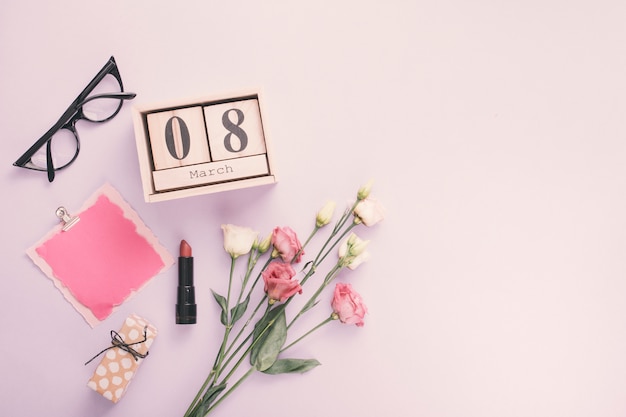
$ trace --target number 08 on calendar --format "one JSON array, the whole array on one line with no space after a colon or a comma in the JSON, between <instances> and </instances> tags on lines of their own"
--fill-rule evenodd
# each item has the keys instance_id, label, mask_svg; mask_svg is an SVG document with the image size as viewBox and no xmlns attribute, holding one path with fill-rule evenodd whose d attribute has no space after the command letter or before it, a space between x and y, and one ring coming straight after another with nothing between
<instances>
[{"instance_id":1,"label":"number 08 on calendar","mask_svg":"<svg viewBox=\"0 0 626 417\"><path fill-rule=\"evenodd\" d=\"M241 94L231 97L209 97L145 107L134 107L133 112L136 140L145 200L151 202L273 183L276 181L268 149L268 143L259 92Z\"/></svg>"}]
</instances>

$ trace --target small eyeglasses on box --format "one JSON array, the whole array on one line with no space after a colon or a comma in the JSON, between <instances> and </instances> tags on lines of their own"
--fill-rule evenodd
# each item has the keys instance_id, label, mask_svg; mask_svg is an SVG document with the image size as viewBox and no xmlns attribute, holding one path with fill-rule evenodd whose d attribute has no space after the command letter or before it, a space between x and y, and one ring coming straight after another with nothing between
<instances>
[{"instance_id":1,"label":"small eyeglasses on box","mask_svg":"<svg viewBox=\"0 0 626 417\"><path fill-rule=\"evenodd\" d=\"M77 158L80 148L79 136L75 125L78 120L85 120L98 123L108 121L118 114L125 100L133 99L137 94L124 91L123 85L117 65L112 55L105 65L72 103L55 124L22 155L13 165L18 167L47 172L48 179L51 183L55 177L55 172L72 164Z\"/></svg>"}]
</instances>

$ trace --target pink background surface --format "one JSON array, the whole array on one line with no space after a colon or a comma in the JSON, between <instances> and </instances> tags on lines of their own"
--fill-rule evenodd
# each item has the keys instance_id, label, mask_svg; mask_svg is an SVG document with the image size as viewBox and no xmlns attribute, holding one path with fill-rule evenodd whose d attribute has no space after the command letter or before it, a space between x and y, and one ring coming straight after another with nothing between
<instances>
[{"instance_id":1,"label":"pink background surface","mask_svg":"<svg viewBox=\"0 0 626 417\"><path fill-rule=\"evenodd\" d=\"M181 415L208 371L221 329L210 289L225 290L229 260L222 249L221 223L234 223L268 233L275 225L288 225L305 236L318 209L329 198L343 205L366 180L375 179L374 193L387 207L387 220L365 234L373 257L348 278L364 298L370 311L364 327L328 326L296 349L299 354L316 358L324 365L307 374L275 377L253 376L214 416L408 415L433 417L568 416L626 416L626 164L626 30L624 1L569 2L552 0L515 2L479 1L308 2L118 1L99 3L71 0L39 2L9 0L0 5L0 101L2 214L0 316L1 415L87 416ZM280 182L271 186L150 204L143 201L129 104L116 119L102 125L78 123L83 146L78 160L50 185L43 175L10 166L54 122L111 54L116 58L127 90L137 92L136 104L263 88L267 123ZM199 324L186 327L174 325L176 268L165 271L94 330L89 327L24 252L55 224L57 206L77 207L105 181L116 187L166 247L175 253L182 238L194 247ZM94 368L83 365L132 311L147 318L160 330L151 352L121 402L113 405L85 386Z\"/></svg>"}]
</instances>

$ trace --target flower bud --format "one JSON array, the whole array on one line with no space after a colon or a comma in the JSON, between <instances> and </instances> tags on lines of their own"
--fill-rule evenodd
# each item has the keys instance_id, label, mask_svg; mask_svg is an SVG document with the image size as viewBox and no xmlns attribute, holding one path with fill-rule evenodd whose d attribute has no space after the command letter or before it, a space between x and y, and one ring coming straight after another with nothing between
<instances>
[{"instance_id":1,"label":"flower bud","mask_svg":"<svg viewBox=\"0 0 626 417\"><path fill-rule=\"evenodd\" d=\"M339 248L339 265L353 270L368 259L370 255L366 250L370 240L366 241L359 238L356 234L352 233L347 240L342 243Z\"/></svg>"},{"instance_id":2,"label":"flower bud","mask_svg":"<svg viewBox=\"0 0 626 417\"><path fill-rule=\"evenodd\" d=\"M366 199L369 195L371 191L373 184L373 180L369 180L367 183L360 188L359 189L357 193L357 198L358 200L362 200Z\"/></svg>"},{"instance_id":3,"label":"flower bud","mask_svg":"<svg viewBox=\"0 0 626 417\"><path fill-rule=\"evenodd\" d=\"M336 205L335 201L328 201L317 214L316 219L316 227L320 228L328 224L331 220L333 216Z\"/></svg>"},{"instance_id":4,"label":"flower bud","mask_svg":"<svg viewBox=\"0 0 626 417\"><path fill-rule=\"evenodd\" d=\"M364 240L366 241L357 238L358 240L353 243L350 252L353 256L358 256L364 253L367 247L370 242L369 240Z\"/></svg>"},{"instance_id":5,"label":"flower bud","mask_svg":"<svg viewBox=\"0 0 626 417\"><path fill-rule=\"evenodd\" d=\"M264 253L268 250L271 245L271 240L272 234L269 234L266 238L261 241L257 243L257 249L259 253Z\"/></svg>"}]
</instances>

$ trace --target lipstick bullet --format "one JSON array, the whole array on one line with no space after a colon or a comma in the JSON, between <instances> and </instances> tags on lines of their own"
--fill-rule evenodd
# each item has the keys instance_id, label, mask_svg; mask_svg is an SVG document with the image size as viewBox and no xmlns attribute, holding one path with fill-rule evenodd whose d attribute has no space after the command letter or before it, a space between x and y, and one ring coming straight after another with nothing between
<instances>
[{"instance_id":1,"label":"lipstick bullet","mask_svg":"<svg viewBox=\"0 0 626 417\"><path fill-rule=\"evenodd\" d=\"M178 285L176 311L176 324L196 324L196 314L195 291L193 280L193 259L191 246L183 239L180 244L180 254L178 260Z\"/></svg>"}]
</instances>

